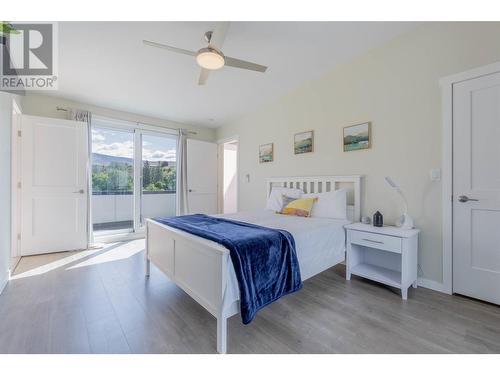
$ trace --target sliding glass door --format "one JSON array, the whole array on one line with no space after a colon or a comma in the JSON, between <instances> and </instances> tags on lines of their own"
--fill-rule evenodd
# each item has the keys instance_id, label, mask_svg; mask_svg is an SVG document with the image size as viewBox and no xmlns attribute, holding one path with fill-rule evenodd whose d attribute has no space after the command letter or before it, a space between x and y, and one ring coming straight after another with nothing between
<instances>
[{"instance_id":1,"label":"sliding glass door","mask_svg":"<svg viewBox=\"0 0 500 375\"><path fill-rule=\"evenodd\" d=\"M134 232L134 131L98 126L92 126L92 188L91 207L94 236L130 232Z\"/></svg>"},{"instance_id":2,"label":"sliding glass door","mask_svg":"<svg viewBox=\"0 0 500 375\"><path fill-rule=\"evenodd\" d=\"M144 231L145 219L162 216L174 216L176 212L176 172L177 136L171 132L159 130L157 131L146 125L137 124L102 118L92 120L92 144L91 171L92 185L91 208L94 238L118 235L125 235Z\"/></svg>"},{"instance_id":3,"label":"sliding glass door","mask_svg":"<svg viewBox=\"0 0 500 375\"><path fill-rule=\"evenodd\" d=\"M176 168L177 138L173 136L155 134L151 132L141 131L141 146L142 150L141 157L141 213L140 217L141 225L145 225L145 219L163 216L175 216L176 212Z\"/></svg>"}]
</instances>

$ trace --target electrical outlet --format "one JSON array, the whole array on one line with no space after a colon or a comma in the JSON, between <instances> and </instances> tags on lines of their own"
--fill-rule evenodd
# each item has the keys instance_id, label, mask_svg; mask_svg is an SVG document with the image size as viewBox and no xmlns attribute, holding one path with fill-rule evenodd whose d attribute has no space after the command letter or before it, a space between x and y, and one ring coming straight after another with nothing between
<instances>
[{"instance_id":1,"label":"electrical outlet","mask_svg":"<svg viewBox=\"0 0 500 375\"><path fill-rule=\"evenodd\" d=\"M440 181L441 179L441 170L439 169L431 169L430 172L430 177L431 181Z\"/></svg>"}]
</instances>

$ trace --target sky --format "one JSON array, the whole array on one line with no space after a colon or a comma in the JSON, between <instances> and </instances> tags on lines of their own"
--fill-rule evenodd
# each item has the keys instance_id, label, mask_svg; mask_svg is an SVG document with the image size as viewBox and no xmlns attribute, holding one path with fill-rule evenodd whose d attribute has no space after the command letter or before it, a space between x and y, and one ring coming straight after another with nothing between
<instances>
[{"instance_id":1,"label":"sky","mask_svg":"<svg viewBox=\"0 0 500 375\"><path fill-rule=\"evenodd\" d=\"M98 128L92 128L92 152L113 156L133 158L133 133L108 129ZM176 161L176 140L171 138L143 134L143 160L156 161Z\"/></svg>"}]
</instances>

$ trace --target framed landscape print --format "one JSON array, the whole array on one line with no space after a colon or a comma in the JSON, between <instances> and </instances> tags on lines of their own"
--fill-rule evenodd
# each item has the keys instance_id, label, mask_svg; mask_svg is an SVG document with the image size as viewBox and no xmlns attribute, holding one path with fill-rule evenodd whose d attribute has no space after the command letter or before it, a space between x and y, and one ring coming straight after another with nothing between
<instances>
[{"instance_id":1,"label":"framed landscape print","mask_svg":"<svg viewBox=\"0 0 500 375\"><path fill-rule=\"evenodd\" d=\"M295 134L294 139L294 154L299 154L308 153L313 151L314 133L312 130L311 131L307 131Z\"/></svg>"},{"instance_id":2,"label":"framed landscape print","mask_svg":"<svg viewBox=\"0 0 500 375\"><path fill-rule=\"evenodd\" d=\"M367 122L351 126L344 127L343 132L343 148L344 152L358 150L367 149L371 147L371 122Z\"/></svg>"},{"instance_id":3,"label":"framed landscape print","mask_svg":"<svg viewBox=\"0 0 500 375\"><path fill-rule=\"evenodd\" d=\"M270 144L264 144L259 146L259 161L260 163L264 163L273 162L274 158L273 147L273 143L268 143Z\"/></svg>"}]
</instances>

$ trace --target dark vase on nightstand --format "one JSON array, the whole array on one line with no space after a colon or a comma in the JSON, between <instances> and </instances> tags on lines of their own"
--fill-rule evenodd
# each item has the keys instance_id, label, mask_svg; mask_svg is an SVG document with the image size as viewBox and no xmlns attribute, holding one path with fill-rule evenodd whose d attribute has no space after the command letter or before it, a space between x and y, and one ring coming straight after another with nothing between
<instances>
[{"instance_id":1,"label":"dark vase on nightstand","mask_svg":"<svg viewBox=\"0 0 500 375\"><path fill-rule=\"evenodd\" d=\"M373 216L373 226L378 227L382 227L383 225L383 216L378 210Z\"/></svg>"}]
</instances>

